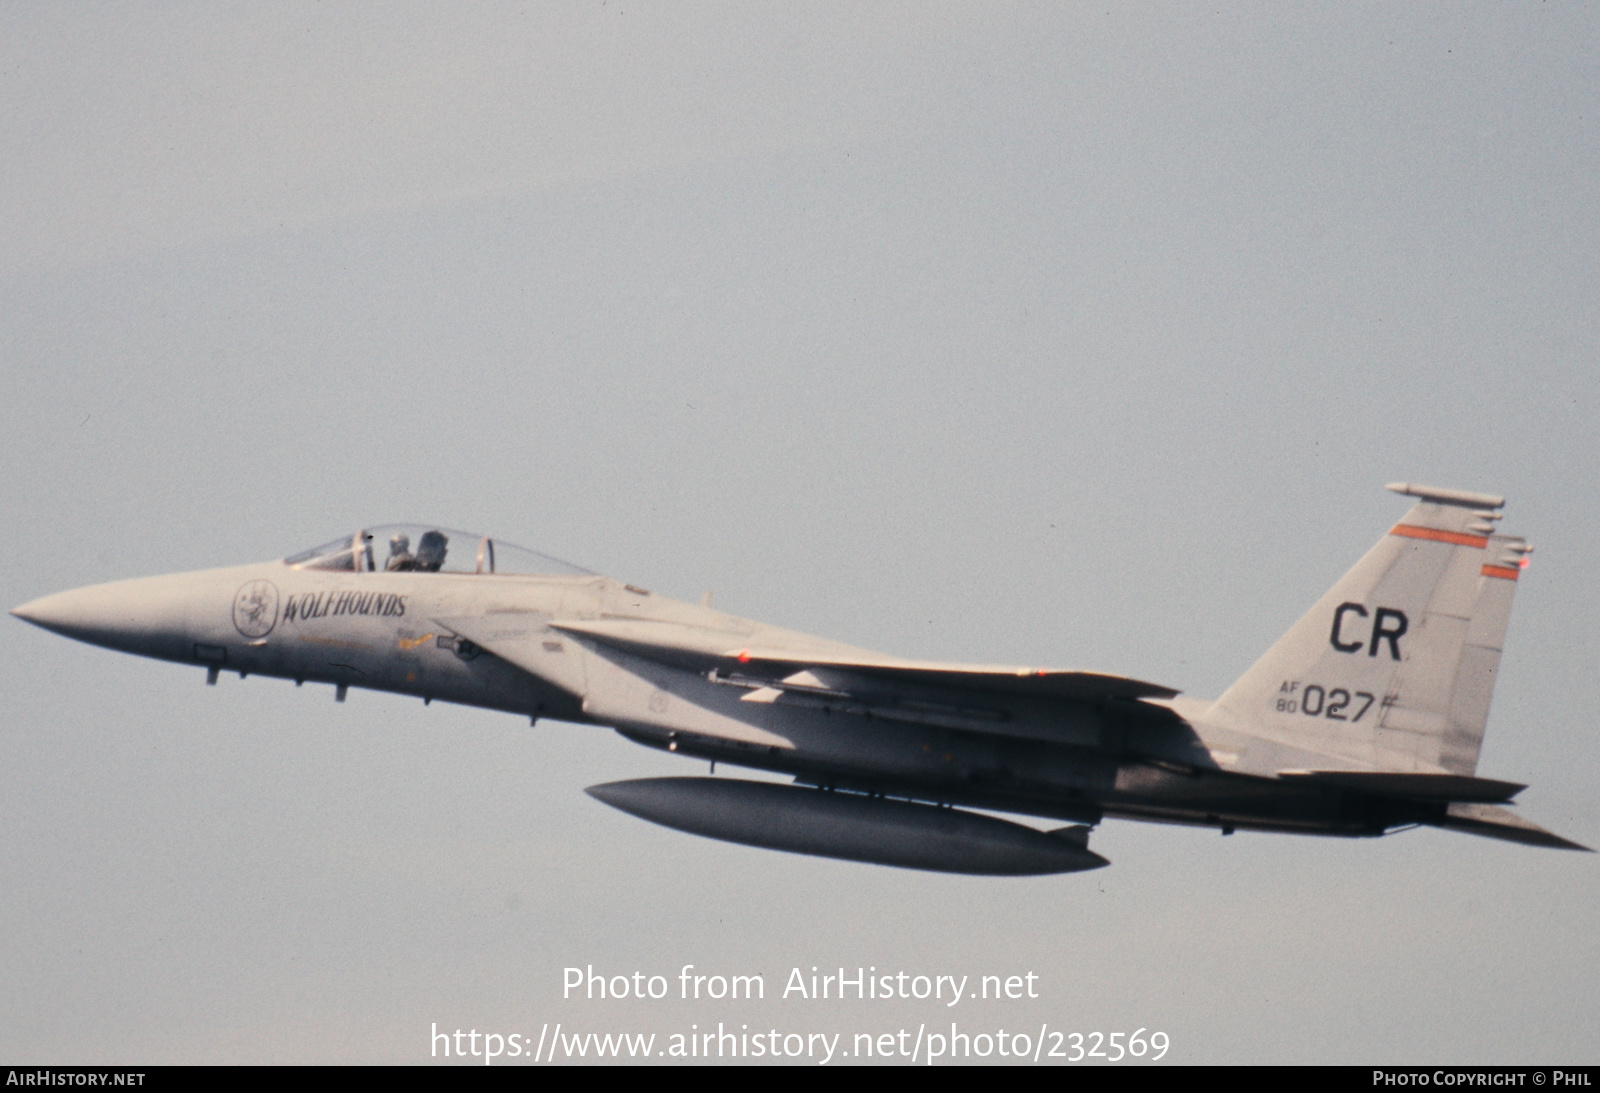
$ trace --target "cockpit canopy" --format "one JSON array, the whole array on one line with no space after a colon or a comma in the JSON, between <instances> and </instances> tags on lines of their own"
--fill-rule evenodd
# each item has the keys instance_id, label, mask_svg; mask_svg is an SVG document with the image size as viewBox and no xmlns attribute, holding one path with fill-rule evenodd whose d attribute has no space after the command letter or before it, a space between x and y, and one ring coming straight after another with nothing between
<instances>
[{"instance_id":1,"label":"cockpit canopy","mask_svg":"<svg viewBox=\"0 0 1600 1093\"><path fill-rule=\"evenodd\" d=\"M285 558L285 564L298 568L358 572L395 572L520 575L592 575L590 571L528 549L474 533L423 525L385 525L366 529Z\"/></svg>"}]
</instances>

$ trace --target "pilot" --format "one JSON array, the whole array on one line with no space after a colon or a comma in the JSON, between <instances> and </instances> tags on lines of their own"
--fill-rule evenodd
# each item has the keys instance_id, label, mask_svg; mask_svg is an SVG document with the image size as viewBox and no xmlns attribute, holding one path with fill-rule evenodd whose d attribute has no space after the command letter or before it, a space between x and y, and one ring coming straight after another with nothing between
<instances>
[{"instance_id":1,"label":"pilot","mask_svg":"<svg viewBox=\"0 0 1600 1093\"><path fill-rule=\"evenodd\" d=\"M420 538L415 558L415 567L418 571L429 572L438 572L445 560L448 540L444 534L437 530L431 530L424 533Z\"/></svg>"},{"instance_id":2,"label":"pilot","mask_svg":"<svg viewBox=\"0 0 1600 1093\"><path fill-rule=\"evenodd\" d=\"M402 533L397 533L391 539L389 545L389 556L385 567L386 571L395 572L402 572L411 571L417 568L416 558L411 554L409 537Z\"/></svg>"}]
</instances>

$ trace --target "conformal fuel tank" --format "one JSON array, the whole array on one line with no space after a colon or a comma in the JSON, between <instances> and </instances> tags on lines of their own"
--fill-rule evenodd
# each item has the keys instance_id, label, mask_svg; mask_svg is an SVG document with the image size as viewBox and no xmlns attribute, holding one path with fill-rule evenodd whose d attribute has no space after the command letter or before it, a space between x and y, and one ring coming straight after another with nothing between
<instances>
[{"instance_id":1,"label":"conformal fuel tank","mask_svg":"<svg viewBox=\"0 0 1600 1093\"><path fill-rule=\"evenodd\" d=\"M590 787L585 792L605 803L633 815L676 829L734 843L864 862L944 872L995 875L1038 875L1094 869L1110 863L1082 845L1084 829L1074 829L1071 836L1053 834L999 819L960 810L780 784L716 778L672 777L614 782Z\"/></svg>"}]
</instances>

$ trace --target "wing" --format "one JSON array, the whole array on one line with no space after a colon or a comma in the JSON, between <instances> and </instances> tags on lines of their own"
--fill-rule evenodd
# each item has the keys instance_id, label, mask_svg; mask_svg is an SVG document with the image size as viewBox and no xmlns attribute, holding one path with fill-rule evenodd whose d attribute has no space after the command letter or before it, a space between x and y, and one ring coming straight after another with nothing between
<instances>
[{"instance_id":1,"label":"wing","mask_svg":"<svg viewBox=\"0 0 1600 1093\"><path fill-rule=\"evenodd\" d=\"M854 697L906 686L1006 694L1012 696L1089 701L1104 699L1170 698L1179 693L1175 689L1124 677L1091 672L1027 667L960 664L907 660L829 646L772 649L729 647L729 633L675 622L631 619L552 621L551 628L641 657L703 673L720 682L762 690Z\"/></svg>"}]
</instances>

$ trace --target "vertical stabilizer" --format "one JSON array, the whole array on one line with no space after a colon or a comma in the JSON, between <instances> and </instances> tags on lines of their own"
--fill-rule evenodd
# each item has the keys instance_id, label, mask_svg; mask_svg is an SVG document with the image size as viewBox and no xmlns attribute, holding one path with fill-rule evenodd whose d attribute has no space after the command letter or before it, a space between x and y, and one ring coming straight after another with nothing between
<instances>
[{"instance_id":1,"label":"vertical stabilizer","mask_svg":"<svg viewBox=\"0 0 1600 1093\"><path fill-rule=\"evenodd\" d=\"M1212 706L1208 720L1260 737L1326 755L1341 767L1382 771L1442 771L1470 775L1476 770L1516 582L1530 549L1521 539L1495 533L1503 498L1399 483L1389 489L1419 498L1411 510Z\"/></svg>"}]
</instances>

